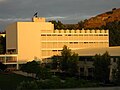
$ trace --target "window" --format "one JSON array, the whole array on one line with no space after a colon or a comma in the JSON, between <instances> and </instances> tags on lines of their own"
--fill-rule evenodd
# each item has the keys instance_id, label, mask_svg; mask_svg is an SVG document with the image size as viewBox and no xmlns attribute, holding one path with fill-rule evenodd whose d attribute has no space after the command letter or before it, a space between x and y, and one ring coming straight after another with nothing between
<instances>
[{"instance_id":1,"label":"window","mask_svg":"<svg viewBox=\"0 0 120 90\"><path fill-rule=\"evenodd\" d=\"M78 44L78 42L74 42L74 44Z\"/></svg>"},{"instance_id":2,"label":"window","mask_svg":"<svg viewBox=\"0 0 120 90\"><path fill-rule=\"evenodd\" d=\"M41 36L46 36L46 34L41 34Z\"/></svg>"},{"instance_id":3,"label":"window","mask_svg":"<svg viewBox=\"0 0 120 90\"><path fill-rule=\"evenodd\" d=\"M116 62L116 58L115 59L114 57L113 62Z\"/></svg>"},{"instance_id":4,"label":"window","mask_svg":"<svg viewBox=\"0 0 120 90\"><path fill-rule=\"evenodd\" d=\"M78 34L74 34L74 36L80 36Z\"/></svg>"},{"instance_id":5,"label":"window","mask_svg":"<svg viewBox=\"0 0 120 90\"><path fill-rule=\"evenodd\" d=\"M57 36L57 34L52 34L52 36Z\"/></svg>"},{"instance_id":6,"label":"window","mask_svg":"<svg viewBox=\"0 0 120 90\"><path fill-rule=\"evenodd\" d=\"M84 42L86 44L89 42Z\"/></svg>"},{"instance_id":7,"label":"window","mask_svg":"<svg viewBox=\"0 0 120 90\"><path fill-rule=\"evenodd\" d=\"M52 50L53 52L57 52L57 50Z\"/></svg>"},{"instance_id":8,"label":"window","mask_svg":"<svg viewBox=\"0 0 120 90\"><path fill-rule=\"evenodd\" d=\"M51 36L51 34L47 34L47 36Z\"/></svg>"},{"instance_id":9,"label":"window","mask_svg":"<svg viewBox=\"0 0 120 90\"><path fill-rule=\"evenodd\" d=\"M60 33L58 36L62 36Z\"/></svg>"},{"instance_id":10,"label":"window","mask_svg":"<svg viewBox=\"0 0 120 90\"><path fill-rule=\"evenodd\" d=\"M98 34L94 34L94 36L98 36Z\"/></svg>"},{"instance_id":11,"label":"window","mask_svg":"<svg viewBox=\"0 0 120 90\"><path fill-rule=\"evenodd\" d=\"M88 68L88 73L92 73L94 69L92 68Z\"/></svg>"},{"instance_id":12,"label":"window","mask_svg":"<svg viewBox=\"0 0 120 90\"><path fill-rule=\"evenodd\" d=\"M88 36L88 34L84 34L84 36Z\"/></svg>"},{"instance_id":13,"label":"window","mask_svg":"<svg viewBox=\"0 0 120 90\"><path fill-rule=\"evenodd\" d=\"M80 72L84 72L84 68L80 68Z\"/></svg>"},{"instance_id":14,"label":"window","mask_svg":"<svg viewBox=\"0 0 120 90\"><path fill-rule=\"evenodd\" d=\"M70 44L74 44L74 42L69 42Z\"/></svg>"},{"instance_id":15,"label":"window","mask_svg":"<svg viewBox=\"0 0 120 90\"><path fill-rule=\"evenodd\" d=\"M99 34L99 36L103 36L103 34Z\"/></svg>"},{"instance_id":16,"label":"window","mask_svg":"<svg viewBox=\"0 0 120 90\"><path fill-rule=\"evenodd\" d=\"M79 34L79 36L83 36L83 34Z\"/></svg>"},{"instance_id":17,"label":"window","mask_svg":"<svg viewBox=\"0 0 120 90\"><path fill-rule=\"evenodd\" d=\"M68 36L71 36L71 34L68 34Z\"/></svg>"},{"instance_id":18,"label":"window","mask_svg":"<svg viewBox=\"0 0 120 90\"><path fill-rule=\"evenodd\" d=\"M109 36L106 34L104 34L104 36Z\"/></svg>"}]
</instances>

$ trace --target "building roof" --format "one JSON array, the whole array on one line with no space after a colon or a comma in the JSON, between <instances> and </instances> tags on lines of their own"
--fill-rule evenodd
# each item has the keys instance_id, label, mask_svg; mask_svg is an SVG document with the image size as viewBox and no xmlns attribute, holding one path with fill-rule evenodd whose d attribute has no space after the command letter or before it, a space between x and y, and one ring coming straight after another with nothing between
<instances>
[{"instance_id":1,"label":"building roof","mask_svg":"<svg viewBox=\"0 0 120 90\"><path fill-rule=\"evenodd\" d=\"M120 46L114 46L112 47L107 47L93 48L86 48L82 49L72 50L73 52L78 53L79 56L94 56L96 54L103 54L107 51L108 52L110 56L120 56Z\"/></svg>"}]
</instances>

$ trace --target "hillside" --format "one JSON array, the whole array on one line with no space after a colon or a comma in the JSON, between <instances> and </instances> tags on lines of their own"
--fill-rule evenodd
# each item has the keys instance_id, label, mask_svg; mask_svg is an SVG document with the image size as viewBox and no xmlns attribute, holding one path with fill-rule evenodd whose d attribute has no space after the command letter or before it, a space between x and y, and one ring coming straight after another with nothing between
<instances>
[{"instance_id":1,"label":"hillside","mask_svg":"<svg viewBox=\"0 0 120 90\"><path fill-rule=\"evenodd\" d=\"M96 16L89 19L84 22L84 28L98 28L104 25L105 27L106 25L106 23L117 21L120 21L120 8L118 9L115 8L110 11L104 13Z\"/></svg>"}]
</instances>

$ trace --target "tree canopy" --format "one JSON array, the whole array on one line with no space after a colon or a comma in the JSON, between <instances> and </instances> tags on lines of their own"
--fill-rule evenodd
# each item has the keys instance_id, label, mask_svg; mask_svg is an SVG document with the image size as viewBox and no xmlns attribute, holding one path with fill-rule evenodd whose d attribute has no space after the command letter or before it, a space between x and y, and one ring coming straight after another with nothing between
<instances>
[{"instance_id":1,"label":"tree canopy","mask_svg":"<svg viewBox=\"0 0 120 90\"><path fill-rule=\"evenodd\" d=\"M108 53L109 52L106 52L102 55L98 54L100 55L97 54L93 57L94 61L93 65L94 67L94 77L97 81L104 82L104 83L109 81L109 76L110 72L109 69L110 61L110 57Z\"/></svg>"},{"instance_id":2,"label":"tree canopy","mask_svg":"<svg viewBox=\"0 0 120 90\"><path fill-rule=\"evenodd\" d=\"M60 67L62 71L67 73L71 75L75 75L78 71L78 65L77 65L79 58L77 53L72 53L70 49L65 45L64 44L63 49L61 53Z\"/></svg>"}]
</instances>

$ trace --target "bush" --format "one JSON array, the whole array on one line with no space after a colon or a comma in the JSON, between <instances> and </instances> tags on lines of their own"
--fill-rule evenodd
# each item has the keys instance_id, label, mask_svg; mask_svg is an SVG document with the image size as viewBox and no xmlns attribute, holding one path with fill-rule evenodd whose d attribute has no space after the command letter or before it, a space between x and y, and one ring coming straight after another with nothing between
<instances>
[{"instance_id":1,"label":"bush","mask_svg":"<svg viewBox=\"0 0 120 90\"><path fill-rule=\"evenodd\" d=\"M53 89L68 88L74 88L89 87L93 87L98 86L96 83L84 80L78 80L75 78L68 78L65 80L61 80L60 78L56 77L52 77L51 79L41 80L28 82L24 82L20 83L20 84L17 88L17 90L25 90L34 89L32 90L39 89L37 90L42 89Z\"/></svg>"},{"instance_id":2,"label":"bush","mask_svg":"<svg viewBox=\"0 0 120 90\"><path fill-rule=\"evenodd\" d=\"M21 82L19 86L18 85L17 90L30 90L28 89L33 90L38 89L38 86L36 82L34 81L26 81L28 82L22 81L24 82Z\"/></svg>"}]
</instances>

